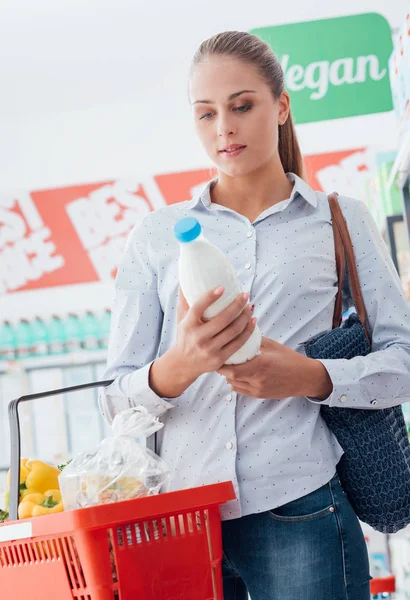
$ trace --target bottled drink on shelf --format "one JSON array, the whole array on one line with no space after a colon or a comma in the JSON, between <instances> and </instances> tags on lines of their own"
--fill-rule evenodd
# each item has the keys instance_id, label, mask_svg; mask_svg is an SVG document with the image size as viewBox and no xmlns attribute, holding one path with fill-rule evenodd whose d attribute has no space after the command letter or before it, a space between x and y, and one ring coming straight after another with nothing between
<instances>
[{"instance_id":1,"label":"bottled drink on shelf","mask_svg":"<svg viewBox=\"0 0 410 600\"><path fill-rule=\"evenodd\" d=\"M30 321L32 329L33 341L33 350L32 352L34 356L45 356L49 354L49 336L47 328L43 320L38 315L32 320Z\"/></svg>"},{"instance_id":2,"label":"bottled drink on shelf","mask_svg":"<svg viewBox=\"0 0 410 600\"><path fill-rule=\"evenodd\" d=\"M79 316L73 313L70 313L64 323L65 328L66 344L66 348L68 352L71 352L80 350L82 346L82 330L80 321Z\"/></svg>"},{"instance_id":3,"label":"bottled drink on shelf","mask_svg":"<svg viewBox=\"0 0 410 600\"><path fill-rule=\"evenodd\" d=\"M15 331L16 336L17 352L17 359L23 359L32 356L33 352L34 341L32 328L28 320L24 319L21 319L18 324Z\"/></svg>"},{"instance_id":4,"label":"bottled drink on shelf","mask_svg":"<svg viewBox=\"0 0 410 600\"><path fill-rule=\"evenodd\" d=\"M14 360L17 356L17 342L14 328L9 321L6 321L0 325L0 360Z\"/></svg>"},{"instance_id":5,"label":"bottled drink on shelf","mask_svg":"<svg viewBox=\"0 0 410 600\"><path fill-rule=\"evenodd\" d=\"M99 342L101 348L108 348L108 343L110 330L111 316L111 310L107 308L104 312L100 321Z\"/></svg>"},{"instance_id":6,"label":"bottled drink on shelf","mask_svg":"<svg viewBox=\"0 0 410 600\"><path fill-rule=\"evenodd\" d=\"M81 319L76 313L69 313L67 317L55 315L46 323L41 316L35 316L28 319L22 319L15 325L7 321L0 323L0 360L10 360L23 359L29 357L40 357L80 351L81 349L90 350L106 349L108 344L111 316L111 310L106 308L102 315L97 316L88 310Z\"/></svg>"},{"instance_id":7,"label":"bottled drink on shelf","mask_svg":"<svg viewBox=\"0 0 410 600\"><path fill-rule=\"evenodd\" d=\"M54 314L48 324L48 328L50 348L50 354L61 354L66 352L66 337L64 325L61 318Z\"/></svg>"},{"instance_id":8,"label":"bottled drink on shelf","mask_svg":"<svg viewBox=\"0 0 410 600\"><path fill-rule=\"evenodd\" d=\"M87 350L95 350L99 348L99 325L96 317L91 311L87 311L84 316L81 320L82 340L83 348Z\"/></svg>"}]
</instances>

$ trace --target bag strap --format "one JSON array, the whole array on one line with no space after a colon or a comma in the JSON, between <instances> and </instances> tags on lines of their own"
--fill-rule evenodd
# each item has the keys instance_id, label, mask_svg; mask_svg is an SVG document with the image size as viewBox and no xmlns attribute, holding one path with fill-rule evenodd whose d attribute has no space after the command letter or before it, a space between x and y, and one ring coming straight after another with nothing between
<instances>
[{"instance_id":1,"label":"bag strap","mask_svg":"<svg viewBox=\"0 0 410 600\"><path fill-rule=\"evenodd\" d=\"M334 237L336 261L338 280L338 290L336 298L333 319L333 328L340 326L342 315L342 289L346 262L349 275L350 286L351 292L356 310L365 332L368 341L370 344L370 337L367 326L366 310L361 290L357 269L353 247L349 231L338 201L338 194L335 192L328 197L332 218Z\"/></svg>"}]
</instances>

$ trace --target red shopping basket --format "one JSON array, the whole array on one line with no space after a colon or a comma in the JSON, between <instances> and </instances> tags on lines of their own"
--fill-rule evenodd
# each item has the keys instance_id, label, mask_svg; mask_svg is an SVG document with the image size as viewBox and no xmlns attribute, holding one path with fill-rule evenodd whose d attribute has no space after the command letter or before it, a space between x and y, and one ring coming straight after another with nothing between
<instances>
[{"instance_id":1,"label":"red shopping basket","mask_svg":"<svg viewBox=\"0 0 410 600\"><path fill-rule=\"evenodd\" d=\"M20 472L20 438L18 408L20 402L107 384L111 382L98 382L19 398L8 405L11 430L11 456L10 521L0 526L0 597L9 600L44 600L45 594L63 600L223 600L221 571L222 551L220 505L235 498L232 482L227 482L143 498L17 521Z\"/></svg>"},{"instance_id":2,"label":"red shopping basket","mask_svg":"<svg viewBox=\"0 0 410 600\"><path fill-rule=\"evenodd\" d=\"M374 578L370 583L371 596L376 596L383 593L394 593L396 590L395 575L391 575L386 577L380 578Z\"/></svg>"}]
</instances>

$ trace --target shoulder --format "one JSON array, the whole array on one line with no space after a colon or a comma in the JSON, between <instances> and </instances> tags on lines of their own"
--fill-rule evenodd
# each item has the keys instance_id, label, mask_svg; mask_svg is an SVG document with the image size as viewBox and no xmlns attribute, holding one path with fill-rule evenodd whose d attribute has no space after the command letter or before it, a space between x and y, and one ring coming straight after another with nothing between
<instances>
[{"instance_id":1,"label":"shoulder","mask_svg":"<svg viewBox=\"0 0 410 600\"><path fill-rule=\"evenodd\" d=\"M130 233L130 240L136 240L138 239L149 243L154 235L158 238L158 236L164 234L172 228L176 221L188 215L191 201L184 201L175 204L164 206L146 214L139 222L135 224Z\"/></svg>"},{"instance_id":2,"label":"shoulder","mask_svg":"<svg viewBox=\"0 0 410 600\"><path fill-rule=\"evenodd\" d=\"M371 212L367 206L362 200L353 198L346 196L338 196L339 205L344 216L354 249L358 252L366 254L371 249L376 249L385 251L385 243L377 224ZM330 208L326 194L319 192L320 196L320 202L323 211L327 211L325 218L331 220Z\"/></svg>"},{"instance_id":3,"label":"shoulder","mask_svg":"<svg viewBox=\"0 0 410 600\"><path fill-rule=\"evenodd\" d=\"M367 220L369 217L372 218L369 210L365 203L360 199L339 195L338 198L339 205L345 218L348 223L351 222L358 217ZM319 191L315 191L318 202L318 207L322 210L330 211L328 200L328 196L326 193Z\"/></svg>"},{"instance_id":4,"label":"shoulder","mask_svg":"<svg viewBox=\"0 0 410 600\"><path fill-rule=\"evenodd\" d=\"M147 224L154 227L173 220L181 218L187 213L192 203L192 200L185 200L187 201L178 202L174 204L164 206L150 213L146 216Z\"/></svg>"}]
</instances>

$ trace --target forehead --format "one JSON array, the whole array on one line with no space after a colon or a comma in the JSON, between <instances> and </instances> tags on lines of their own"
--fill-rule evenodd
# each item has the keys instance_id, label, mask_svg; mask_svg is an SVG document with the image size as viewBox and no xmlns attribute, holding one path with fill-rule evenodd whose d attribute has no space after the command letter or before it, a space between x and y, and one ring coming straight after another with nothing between
<instances>
[{"instance_id":1,"label":"forehead","mask_svg":"<svg viewBox=\"0 0 410 600\"><path fill-rule=\"evenodd\" d=\"M268 91L270 90L253 65L244 61L233 58L217 56L207 58L195 67L192 73L189 83L189 94L191 103L199 100L224 101L232 93L244 89L250 89L259 92Z\"/></svg>"}]
</instances>

